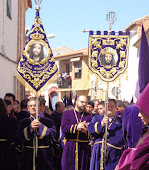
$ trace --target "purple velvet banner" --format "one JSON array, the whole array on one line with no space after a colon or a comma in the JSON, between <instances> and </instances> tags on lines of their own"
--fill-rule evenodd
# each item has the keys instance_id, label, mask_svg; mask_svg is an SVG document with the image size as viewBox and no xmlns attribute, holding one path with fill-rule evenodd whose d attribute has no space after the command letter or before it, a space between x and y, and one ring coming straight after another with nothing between
<instances>
[{"instance_id":1,"label":"purple velvet banner","mask_svg":"<svg viewBox=\"0 0 149 170\"><path fill-rule=\"evenodd\" d=\"M57 71L58 70L53 57L53 54L48 42L39 14L39 10L38 12L37 10L35 19L33 23L32 28L29 35L21 58L19 63L17 72L17 76L22 83L31 91L41 92L42 88L49 84L53 79L54 81Z\"/></svg>"},{"instance_id":2,"label":"purple velvet banner","mask_svg":"<svg viewBox=\"0 0 149 170\"><path fill-rule=\"evenodd\" d=\"M121 31L117 33L113 31L110 34L108 31L104 31L103 35L99 34L99 31L96 32L98 33L97 35L91 34L91 30L90 32L89 37L89 56L88 65L90 70L102 79L102 80L106 82L110 82L114 81L117 77L125 72L127 68L128 60L129 39L129 35L121 35L122 33ZM116 34L120 33L120 35L118 35Z\"/></svg>"}]
</instances>

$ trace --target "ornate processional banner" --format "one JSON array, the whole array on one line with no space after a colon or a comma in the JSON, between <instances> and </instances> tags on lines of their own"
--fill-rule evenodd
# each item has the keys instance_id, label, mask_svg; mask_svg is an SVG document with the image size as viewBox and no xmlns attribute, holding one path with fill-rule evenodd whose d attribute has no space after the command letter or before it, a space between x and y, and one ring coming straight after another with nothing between
<instances>
[{"instance_id":1,"label":"ornate processional banner","mask_svg":"<svg viewBox=\"0 0 149 170\"><path fill-rule=\"evenodd\" d=\"M108 33L106 30L103 35L100 35L100 31L97 31L97 35L93 35L93 31L90 31L89 42L89 56L88 65L90 70L94 73L100 77L100 79L106 82L110 82L114 81L117 77L125 72L127 68L128 62L128 57L129 39L129 35L120 35L123 32L119 32L119 35L117 35L112 31L112 34L115 34L113 35L104 35Z\"/></svg>"},{"instance_id":2,"label":"ornate processional banner","mask_svg":"<svg viewBox=\"0 0 149 170\"><path fill-rule=\"evenodd\" d=\"M41 20L39 16L39 11L37 11L36 14L35 20L34 20L32 28L27 41L21 58L18 67L17 72L17 76L20 81L33 93L41 93L41 91L45 90L49 84L53 81L57 79L57 70L58 70L54 60L52 51L49 45Z\"/></svg>"}]
</instances>

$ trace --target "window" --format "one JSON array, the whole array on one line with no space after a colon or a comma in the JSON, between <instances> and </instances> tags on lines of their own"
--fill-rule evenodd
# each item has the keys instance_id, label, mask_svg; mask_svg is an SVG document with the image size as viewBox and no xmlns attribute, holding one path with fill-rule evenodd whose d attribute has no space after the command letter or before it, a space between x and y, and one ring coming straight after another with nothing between
<instances>
[{"instance_id":1,"label":"window","mask_svg":"<svg viewBox=\"0 0 149 170\"><path fill-rule=\"evenodd\" d=\"M12 19L11 14L11 0L7 0L7 14L8 18Z\"/></svg>"},{"instance_id":2,"label":"window","mask_svg":"<svg viewBox=\"0 0 149 170\"><path fill-rule=\"evenodd\" d=\"M82 63L80 62L75 62L75 78L81 78L82 70Z\"/></svg>"}]
</instances>

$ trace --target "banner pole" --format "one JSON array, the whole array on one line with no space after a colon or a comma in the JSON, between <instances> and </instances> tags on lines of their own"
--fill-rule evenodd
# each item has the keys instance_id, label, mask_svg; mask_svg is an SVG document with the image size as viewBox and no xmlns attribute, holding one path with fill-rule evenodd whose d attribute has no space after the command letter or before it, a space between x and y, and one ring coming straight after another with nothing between
<instances>
[{"instance_id":1,"label":"banner pole","mask_svg":"<svg viewBox=\"0 0 149 170\"><path fill-rule=\"evenodd\" d=\"M106 123L105 130L105 138L104 143L105 141L104 145L105 143L104 150L104 163L106 161L107 157L107 140L108 130L108 126ZM109 82L107 82L106 96L106 111L105 116L108 117L108 96L109 86Z\"/></svg>"},{"instance_id":2,"label":"banner pole","mask_svg":"<svg viewBox=\"0 0 149 170\"><path fill-rule=\"evenodd\" d=\"M33 141L33 170L36 170L36 153L35 148L36 142L36 138L34 136ZM34 131L34 133L35 133L35 132Z\"/></svg>"},{"instance_id":3,"label":"banner pole","mask_svg":"<svg viewBox=\"0 0 149 170\"><path fill-rule=\"evenodd\" d=\"M39 109L39 104L38 93L36 91L36 119L38 119ZM35 138L36 138L35 152L36 156L37 156L38 145L38 141L37 134ZM35 132L37 133L37 128Z\"/></svg>"},{"instance_id":4,"label":"banner pole","mask_svg":"<svg viewBox=\"0 0 149 170\"><path fill-rule=\"evenodd\" d=\"M38 147L38 139L36 135L37 131L37 130L36 128L34 132L35 136L33 139L33 170L36 170L36 159ZM39 113L38 106L38 101L39 103L38 97L38 93L36 93L36 119L38 119L38 111Z\"/></svg>"}]
</instances>

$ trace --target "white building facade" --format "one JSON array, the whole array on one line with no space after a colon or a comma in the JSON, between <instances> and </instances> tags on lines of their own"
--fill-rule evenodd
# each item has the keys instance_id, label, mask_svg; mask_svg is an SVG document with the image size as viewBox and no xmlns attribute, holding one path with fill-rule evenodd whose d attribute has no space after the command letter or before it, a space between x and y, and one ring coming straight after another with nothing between
<instances>
[{"instance_id":1,"label":"white building facade","mask_svg":"<svg viewBox=\"0 0 149 170\"><path fill-rule=\"evenodd\" d=\"M5 94L5 93L9 92L15 94L17 97L17 90L18 92L17 85L16 73L17 69L17 64L21 55L22 51L25 41L25 11L29 8L27 7L31 7L31 1L29 0L20 0L22 1L14 0L1 0L0 3L1 8L0 9L0 26L1 24L0 31L0 77L1 81L0 86L0 97L3 98Z\"/></svg>"}]
</instances>

